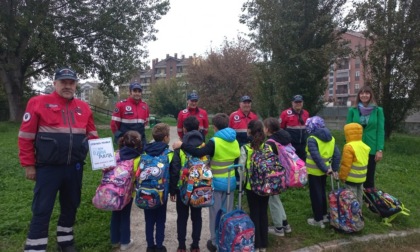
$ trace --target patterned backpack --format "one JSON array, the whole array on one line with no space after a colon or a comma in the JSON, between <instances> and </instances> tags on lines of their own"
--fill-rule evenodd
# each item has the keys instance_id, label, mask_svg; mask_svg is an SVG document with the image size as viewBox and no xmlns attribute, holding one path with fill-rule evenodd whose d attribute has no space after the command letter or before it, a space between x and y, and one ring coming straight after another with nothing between
<instances>
[{"instance_id":1,"label":"patterned backpack","mask_svg":"<svg viewBox=\"0 0 420 252\"><path fill-rule=\"evenodd\" d=\"M267 140L275 143L277 147L281 164L285 167L286 171L286 183L287 187L292 187L301 188L307 184L308 178L306 166L305 162L301 159L299 157L295 152L295 150L291 144L284 146L271 139Z\"/></svg>"},{"instance_id":2,"label":"patterned backpack","mask_svg":"<svg viewBox=\"0 0 420 252\"><path fill-rule=\"evenodd\" d=\"M187 205L189 204L194 207L205 207L212 206L214 203L213 193L214 189L213 184L213 178L211 170L208 164L208 160L206 156L202 157L203 158L193 157L186 153L187 161L182 171L180 179L180 184L179 186L181 199L184 204Z\"/></svg>"},{"instance_id":3,"label":"patterned backpack","mask_svg":"<svg viewBox=\"0 0 420 252\"><path fill-rule=\"evenodd\" d=\"M268 144L264 144L262 149L254 152L251 157L251 172L250 179L251 189L257 194L263 196L268 196L280 194L282 191L286 190L286 173L285 169L281 164L277 155L273 152Z\"/></svg>"},{"instance_id":4,"label":"patterned backpack","mask_svg":"<svg viewBox=\"0 0 420 252\"><path fill-rule=\"evenodd\" d=\"M133 187L133 173L134 159L120 161L119 151L117 151L115 155L116 160L117 164L114 168L103 171L103 176L100 184L97 189L95 194L92 200L93 205L97 208L103 210L115 211L122 210L130 201L132 197Z\"/></svg>"},{"instance_id":5,"label":"patterned backpack","mask_svg":"<svg viewBox=\"0 0 420 252\"><path fill-rule=\"evenodd\" d=\"M142 154L141 156L139 168L136 173L136 192L135 203L139 208L146 209L154 209L159 207L163 205L167 200L169 188L169 161L168 157L169 149L166 149L161 155L157 156L153 156L146 154Z\"/></svg>"}]
</instances>

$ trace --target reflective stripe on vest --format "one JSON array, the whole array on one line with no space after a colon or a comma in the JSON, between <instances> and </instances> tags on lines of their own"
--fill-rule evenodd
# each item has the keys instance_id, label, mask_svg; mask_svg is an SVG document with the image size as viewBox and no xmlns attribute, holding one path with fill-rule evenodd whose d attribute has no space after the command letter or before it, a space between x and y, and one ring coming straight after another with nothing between
<instances>
[{"instance_id":1,"label":"reflective stripe on vest","mask_svg":"<svg viewBox=\"0 0 420 252\"><path fill-rule=\"evenodd\" d=\"M251 170L250 172L251 166L251 157L253 153L253 149L251 148L249 143L242 146L244 147L246 154L246 160L245 167L244 167L246 171L246 182L245 187L247 190L251 190L250 180Z\"/></svg>"},{"instance_id":2,"label":"reflective stripe on vest","mask_svg":"<svg viewBox=\"0 0 420 252\"><path fill-rule=\"evenodd\" d=\"M318 138L314 136L310 136L309 138L312 138L316 140L318 147L319 152L322 160L328 168L331 164L331 159L333 155L334 151L335 143L335 139L336 138L332 137L332 140L328 142L324 142ZM319 176L326 175L323 171L319 169L313 160L308 150L308 149L307 145L305 149L307 153L306 164L308 174Z\"/></svg>"},{"instance_id":3,"label":"reflective stripe on vest","mask_svg":"<svg viewBox=\"0 0 420 252\"><path fill-rule=\"evenodd\" d=\"M210 164L213 175L213 177L218 178L228 178L228 171L227 167L234 164L234 160L240 155L239 143L235 140L232 142L228 142L218 137L212 137L215 144L214 154L211 160ZM235 176L235 172L233 168L230 172L231 177Z\"/></svg>"},{"instance_id":4,"label":"reflective stripe on vest","mask_svg":"<svg viewBox=\"0 0 420 252\"><path fill-rule=\"evenodd\" d=\"M368 162L369 157L370 147L365 144L361 141L353 141L348 143L347 144L351 145L355 153L357 162L353 162L353 163L349 172L347 179L348 182L358 183L362 183L366 181L367 168Z\"/></svg>"}]
</instances>

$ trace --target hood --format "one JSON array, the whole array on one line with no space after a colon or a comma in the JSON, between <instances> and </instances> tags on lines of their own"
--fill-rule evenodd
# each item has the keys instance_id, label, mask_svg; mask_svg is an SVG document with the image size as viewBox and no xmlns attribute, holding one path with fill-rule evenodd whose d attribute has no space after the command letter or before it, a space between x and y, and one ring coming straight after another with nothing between
<instances>
[{"instance_id":1,"label":"hood","mask_svg":"<svg viewBox=\"0 0 420 252\"><path fill-rule=\"evenodd\" d=\"M328 142L332 140L332 136L328 128L319 128L315 130L311 135L315 136L324 142Z\"/></svg>"},{"instance_id":2,"label":"hood","mask_svg":"<svg viewBox=\"0 0 420 252\"><path fill-rule=\"evenodd\" d=\"M214 136L217 137L218 137L228 142L234 142L232 141L236 140L236 133L234 129L227 127L229 128L225 128L216 132Z\"/></svg>"},{"instance_id":3,"label":"hood","mask_svg":"<svg viewBox=\"0 0 420 252\"><path fill-rule=\"evenodd\" d=\"M204 141L203 136L198 130L192 130L194 131L187 132L183 137L182 142L193 145L195 147L196 147L200 146L203 142Z\"/></svg>"},{"instance_id":4,"label":"hood","mask_svg":"<svg viewBox=\"0 0 420 252\"><path fill-rule=\"evenodd\" d=\"M270 139L272 139L277 142L284 146L289 145L287 144L291 143L291 135L286 130L280 129L280 130L272 134L269 138Z\"/></svg>"},{"instance_id":5,"label":"hood","mask_svg":"<svg viewBox=\"0 0 420 252\"><path fill-rule=\"evenodd\" d=\"M133 148L124 146L119 150L120 160L128 160L133 159L139 156L140 156L141 153L137 150Z\"/></svg>"},{"instance_id":6,"label":"hood","mask_svg":"<svg viewBox=\"0 0 420 252\"><path fill-rule=\"evenodd\" d=\"M154 142L146 144L145 149L144 147L144 152L145 152L149 155L153 156L157 156L161 154L165 149L169 148L168 144L167 144L163 142Z\"/></svg>"},{"instance_id":7,"label":"hood","mask_svg":"<svg viewBox=\"0 0 420 252\"><path fill-rule=\"evenodd\" d=\"M355 141L361 141L362 139L363 132L363 128L360 124L356 123L349 123L344 126L344 130L346 141L346 142Z\"/></svg>"}]
</instances>

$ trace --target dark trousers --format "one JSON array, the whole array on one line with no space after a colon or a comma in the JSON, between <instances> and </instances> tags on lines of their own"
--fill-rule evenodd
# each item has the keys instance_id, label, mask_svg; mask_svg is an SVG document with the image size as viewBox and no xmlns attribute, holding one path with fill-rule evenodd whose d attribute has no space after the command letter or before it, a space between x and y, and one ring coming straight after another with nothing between
<instances>
[{"instance_id":1,"label":"dark trousers","mask_svg":"<svg viewBox=\"0 0 420 252\"><path fill-rule=\"evenodd\" d=\"M146 227L145 231L146 235L147 247L162 247L165 236L165 228L166 218L167 202L163 205L155 209L145 209L144 211L145 223ZM155 230L156 225L156 236L154 236Z\"/></svg>"},{"instance_id":2,"label":"dark trousers","mask_svg":"<svg viewBox=\"0 0 420 252\"><path fill-rule=\"evenodd\" d=\"M186 239L187 227L189 212L191 209L192 232L192 241L191 247L198 248L201 234L202 226L202 213L201 215L202 208L197 208L185 205L181 200L180 194L181 193L177 192L176 206L177 214L177 229L178 235L177 237L180 249L186 249Z\"/></svg>"},{"instance_id":3,"label":"dark trousers","mask_svg":"<svg viewBox=\"0 0 420 252\"><path fill-rule=\"evenodd\" d=\"M374 184L375 177L376 163L375 159L375 155L369 155L369 157L367 169L367 173L366 180L363 185L364 188L368 188L375 187L375 182Z\"/></svg>"},{"instance_id":4,"label":"dark trousers","mask_svg":"<svg viewBox=\"0 0 420 252\"><path fill-rule=\"evenodd\" d=\"M316 176L308 174L309 191L311 203L315 221L319 221L323 220L323 216L327 214L327 207L326 184L326 180L327 176L326 175L320 176Z\"/></svg>"},{"instance_id":5,"label":"dark trousers","mask_svg":"<svg viewBox=\"0 0 420 252\"><path fill-rule=\"evenodd\" d=\"M34 250L46 250L48 241L48 234L49 224L57 193L59 192L60 214L57 227L57 241L59 246L66 247L73 245L74 241L73 226L75 222L77 209L80 205L83 170L83 166L79 164L66 166L50 166L36 167L36 181L34 189L34 196L32 204L32 212L33 214L25 246L25 251Z\"/></svg>"},{"instance_id":6,"label":"dark trousers","mask_svg":"<svg viewBox=\"0 0 420 252\"><path fill-rule=\"evenodd\" d=\"M295 149L295 152L299 157L301 159L304 161L306 161L306 156L307 154L305 150L306 146L306 142L302 143L292 143L292 145Z\"/></svg>"},{"instance_id":7,"label":"dark trousers","mask_svg":"<svg viewBox=\"0 0 420 252\"><path fill-rule=\"evenodd\" d=\"M246 193L249 206L250 213L250 217L253 222L255 226L255 242L254 244L255 248L267 248L268 242L268 213L267 213L269 197L259 195L255 193L251 190L246 190Z\"/></svg>"},{"instance_id":8,"label":"dark trousers","mask_svg":"<svg viewBox=\"0 0 420 252\"><path fill-rule=\"evenodd\" d=\"M126 244L130 243L131 236L130 225L130 221L131 209L133 201L133 199L131 199L131 200L122 210L118 211L113 211L112 214L111 218L110 229L111 243L114 244L120 243L122 244Z\"/></svg>"}]
</instances>

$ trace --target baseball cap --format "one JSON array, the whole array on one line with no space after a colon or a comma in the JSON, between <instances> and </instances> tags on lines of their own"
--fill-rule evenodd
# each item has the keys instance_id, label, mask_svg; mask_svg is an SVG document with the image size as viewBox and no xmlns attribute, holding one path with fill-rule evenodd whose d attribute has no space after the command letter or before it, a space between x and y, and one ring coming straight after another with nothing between
<instances>
[{"instance_id":1,"label":"baseball cap","mask_svg":"<svg viewBox=\"0 0 420 252\"><path fill-rule=\"evenodd\" d=\"M247 101L252 102L252 99L249 97L251 96L245 95L243 96L242 96L240 101L243 102Z\"/></svg>"},{"instance_id":2,"label":"baseball cap","mask_svg":"<svg viewBox=\"0 0 420 252\"><path fill-rule=\"evenodd\" d=\"M61 80L68 79L77 81L78 80L77 75L75 71L67 67L63 68L61 68L56 70L54 80Z\"/></svg>"},{"instance_id":3,"label":"baseball cap","mask_svg":"<svg viewBox=\"0 0 420 252\"><path fill-rule=\"evenodd\" d=\"M134 82L135 83L131 83L129 88L130 90L131 91L135 89L140 89L138 90L142 91L142 87L140 83Z\"/></svg>"},{"instance_id":4,"label":"baseball cap","mask_svg":"<svg viewBox=\"0 0 420 252\"><path fill-rule=\"evenodd\" d=\"M294 97L293 95L292 102L302 102L303 100L303 99L302 95L295 95Z\"/></svg>"},{"instance_id":5,"label":"baseball cap","mask_svg":"<svg viewBox=\"0 0 420 252\"><path fill-rule=\"evenodd\" d=\"M198 100L199 98L198 94L194 92L192 93L190 93L187 98L189 99L187 100Z\"/></svg>"}]
</instances>

